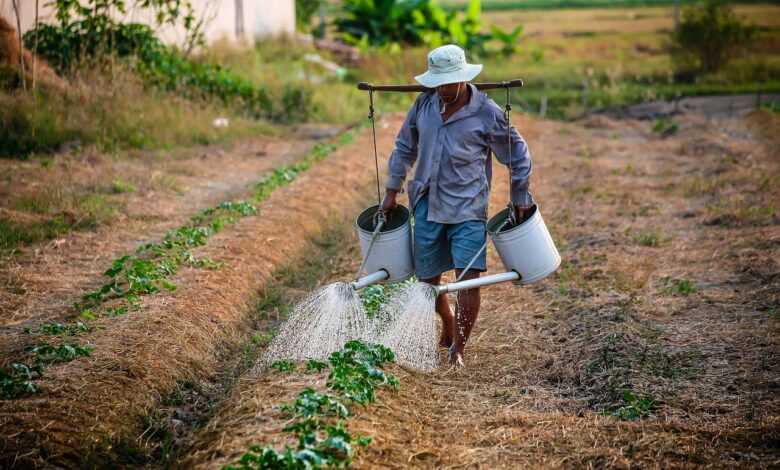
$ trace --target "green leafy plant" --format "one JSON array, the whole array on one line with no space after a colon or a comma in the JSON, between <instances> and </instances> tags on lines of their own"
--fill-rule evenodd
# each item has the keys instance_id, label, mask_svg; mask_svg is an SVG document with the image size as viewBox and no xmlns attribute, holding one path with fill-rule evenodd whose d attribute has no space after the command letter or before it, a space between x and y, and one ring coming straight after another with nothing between
<instances>
[{"instance_id":1,"label":"green leafy plant","mask_svg":"<svg viewBox=\"0 0 780 470\"><path fill-rule=\"evenodd\" d=\"M306 372L319 372L323 370L328 368L328 363L324 362L312 359L312 360L307 361L306 366Z\"/></svg>"},{"instance_id":2,"label":"green leafy plant","mask_svg":"<svg viewBox=\"0 0 780 470\"><path fill-rule=\"evenodd\" d=\"M272 363L270 367L275 370L279 372L290 372L295 371L296 367L295 363L290 361L284 360L279 360Z\"/></svg>"},{"instance_id":3,"label":"green leafy plant","mask_svg":"<svg viewBox=\"0 0 780 470\"><path fill-rule=\"evenodd\" d=\"M394 43L418 45L423 43L433 48L446 43L457 43L472 52L478 53L484 50L484 42L490 37L480 32L481 0L470 0L465 13L447 12L430 0L345 0L342 5L342 13L337 19L335 23L344 40L350 43L378 46Z\"/></svg>"},{"instance_id":4,"label":"green leafy plant","mask_svg":"<svg viewBox=\"0 0 780 470\"><path fill-rule=\"evenodd\" d=\"M644 418L650 415L655 406L655 400L649 395L639 397L635 395L629 390L624 390L623 395L623 400L624 404L613 411L612 415L622 420L635 420Z\"/></svg>"},{"instance_id":5,"label":"green leafy plant","mask_svg":"<svg viewBox=\"0 0 780 470\"><path fill-rule=\"evenodd\" d=\"M679 129L679 124L669 118L665 117L659 117L654 123L652 130L654 133L658 134L663 137L667 137L676 134Z\"/></svg>"},{"instance_id":6,"label":"green leafy plant","mask_svg":"<svg viewBox=\"0 0 780 470\"><path fill-rule=\"evenodd\" d=\"M744 24L735 14L726 1L722 0L706 0L685 10L678 28L672 35L673 55L679 67L684 68L696 67L700 73L711 73L719 70L742 49L755 39L757 29L753 26Z\"/></svg>"},{"instance_id":7,"label":"green leafy plant","mask_svg":"<svg viewBox=\"0 0 780 470\"><path fill-rule=\"evenodd\" d=\"M521 25L514 28L511 32L507 32L495 25L491 25L492 37L502 43L502 47L501 52L504 56L509 57L513 55L517 52L517 42L523 31L523 26Z\"/></svg>"},{"instance_id":8,"label":"green leafy plant","mask_svg":"<svg viewBox=\"0 0 780 470\"><path fill-rule=\"evenodd\" d=\"M292 415L294 421L283 429L293 434L298 442L297 448L286 447L280 452L269 446L252 445L238 463L224 467L228 469L295 469L328 467L333 468L349 466L353 458L355 446L367 446L371 441L370 437L352 435L345 427L343 419L351 415L346 402L364 405L374 400L374 388L380 386L398 387L398 380L380 369L383 364L394 360L393 352L383 346L366 344L359 341L350 341L339 351L333 353L328 360L331 370L326 386L340 396L319 392L311 388L304 389L293 403L282 405L280 409ZM306 368L321 370L327 364L317 361L309 361Z\"/></svg>"},{"instance_id":9,"label":"green leafy plant","mask_svg":"<svg viewBox=\"0 0 780 470\"><path fill-rule=\"evenodd\" d=\"M57 322L52 322L43 324L35 328L26 328L24 331L29 334L53 335L74 336L81 333L91 332L94 328L91 326L81 321L77 321L74 323L68 324Z\"/></svg>"},{"instance_id":10,"label":"green leafy plant","mask_svg":"<svg viewBox=\"0 0 780 470\"><path fill-rule=\"evenodd\" d=\"M94 348L90 345L80 345L76 343L65 342L58 345L54 345L43 342L29 348L28 351L34 358L37 364L41 364L67 362L77 358L89 356Z\"/></svg>"},{"instance_id":11,"label":"green leafy plant","mask_svg":"<svg viewBox=\"0 0 780 470\"><path fill-rule=\"evenodd\" d=\"M27 395L38 393L39 389L32 380L40 377L41 373L41 366L37 364L32 366L22 363L12 363L9 367L0 368L0 393L3 399L12 399Z\"/></svg>"}]
</instances>

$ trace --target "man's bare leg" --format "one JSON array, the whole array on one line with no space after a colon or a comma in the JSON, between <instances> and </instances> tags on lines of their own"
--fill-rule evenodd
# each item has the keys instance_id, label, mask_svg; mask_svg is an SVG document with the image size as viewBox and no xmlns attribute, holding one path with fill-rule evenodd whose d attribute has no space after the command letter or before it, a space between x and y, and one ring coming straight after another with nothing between
<instances>
[{"instance_id":1,"label":"man's bare leg","mask_svg":"<svg viewBox=\"0 0 780 470\"><path fill-rule=\"evenodd\" d=\"M454 341L450 351L449 359L451 364L457 364L460 356L462 357L463 352L479 313L480 305L480 288L458 291L458 305L456 315L456 327ZM478 278L481 272L474 270L470 270L463 276L463 280ZM456 276L460 276L462 270L456 268Z\"/></svg>"},{"instance_id":2,"label":"man's bare leg","mask_svg":"<svg viewBox=\"0 0 780 470\"><path fill-rule=\"evenodd\" d=\"M447 296L445 295L439 295L436 299L435 307L437 312L442 320L443 328L440 343L441 346L449 348L453 343L453 339L455 332L455 318L449 306ZM441 275L435 276L437 277L421 281L433 285L438 285L441 281Z\"/></svg>"}]
</instances>

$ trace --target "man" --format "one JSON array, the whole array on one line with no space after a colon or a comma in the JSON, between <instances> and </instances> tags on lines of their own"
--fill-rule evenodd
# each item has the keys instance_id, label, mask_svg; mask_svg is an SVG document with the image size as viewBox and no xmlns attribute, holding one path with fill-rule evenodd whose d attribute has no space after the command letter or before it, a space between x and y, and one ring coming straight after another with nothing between
<instances>
[{"instance_id":1,"label":"man","mask_svg":"<svg viewBox=\"0 0 780 470\"><path fill-rule=\"evenodd\" d=\"M389 175L382 209L391 211L396 205L396 199L409 169L417 162L414 178L407 185L410 206L414 214L414 258L416 274L421 281L436 285L440 283L442 273L454 269L458 277L486 241L487 210L492 170L491 150L502 164L511 164L511 201L515 209L516 220L522 220L533 205L533 198L528 191L531 161L526 142L513 127L511 131L511 163L507 140L507 121L503 111L493 100L468 83L480 73L482 65L466 63L463 49L454 45L446 45L429 52L427 72L414 78L422 85L436 91L422 93L411 108L399 133L389 163ZM463 351L479 312L480 293L478 288L458 292L457 317L453 316L445 294L436 299L436 309L443 322L441 345L449 348L449 363L455 366L463 366ZM462 279L476 279L486 268L486 252L482 252Z\"/></svg>"}]
</instances>

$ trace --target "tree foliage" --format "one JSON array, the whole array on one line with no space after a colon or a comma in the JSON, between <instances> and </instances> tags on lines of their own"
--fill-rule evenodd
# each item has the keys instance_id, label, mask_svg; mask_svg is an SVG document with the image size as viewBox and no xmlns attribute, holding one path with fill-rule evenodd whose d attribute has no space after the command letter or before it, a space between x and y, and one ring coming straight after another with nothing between
<instances>
[{"instance_id":1,"label":"tree foliage","mask_svg":"<svg viewBox=\"0 0 780 470\"><path fill-rule=\"evenodd\" d=\"M434 47L447 43L455 43L475 53L484 52L484 43L491 37L480 32L481 0L470 0L465 13L455 12L447 12L431 0L344 0L342 14L336 21L336 27L346 41L350 43L378 46L395 43L416 45L423 44Z\"/></svg>"},{"instance_id":2,"label":"tree foliage","mask_svg":"<svg viewBox=\"0 0 780 470\"><path fill-rule=\"evenodd\" d=\"M672 35L673 53L678 66L682 68L696 68L699 72L706 73L718 72L724 65L755 38L756 30L755 26L744 24L736 15L731 7L724 0L707 0L685 10L683 18L677 30Z\"/></svg>"}]
</instances>

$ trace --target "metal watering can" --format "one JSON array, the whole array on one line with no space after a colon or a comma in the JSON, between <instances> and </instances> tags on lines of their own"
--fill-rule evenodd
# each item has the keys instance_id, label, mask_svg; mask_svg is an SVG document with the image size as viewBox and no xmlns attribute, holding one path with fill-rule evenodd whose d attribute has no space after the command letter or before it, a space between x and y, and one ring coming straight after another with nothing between
<instances>
[{"instance_id":1,"label":"metal watering can","mask_svg":"<svg viewBox=\"0 0 780 470\"><path fill-rule=\"evenodd\" d=\"M356 219L355 225L361 248L362 264L358 274L359 278L351 284L354 289L358 290L369 285L382 282L399 282L409 279L414 273L412 253L412 231L410 221L410 212L406 207L399 205L389 213L380 212L377 204L364 210Z\"/></svg>"},{"instance_id":2,"label":"metal watering can","mask_svg":"<svg viewBox=\"0 0 780 470\"><path fill-rule=\"evenodd\" d=\"M537 206L534 205L530 216L519 224L511 223L509 208L502 210L488 221L487 228L494 245L505 268L506 272L481 277L473 279L435 286L438 294L485 286L502 282L513 281L518 284L530 284L542 280L557 270L561 262L561 258ZM486 243L478 254L486 248Z\"/></svg>"}]
</instances>

